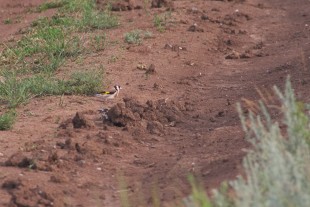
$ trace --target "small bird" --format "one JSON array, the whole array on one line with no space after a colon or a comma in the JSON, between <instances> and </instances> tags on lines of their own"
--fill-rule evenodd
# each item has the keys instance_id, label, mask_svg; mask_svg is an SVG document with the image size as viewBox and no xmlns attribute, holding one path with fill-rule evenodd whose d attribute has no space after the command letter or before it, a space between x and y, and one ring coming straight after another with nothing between
<instances>
[{"instance_id":1,"label":"small bird","mask_svg":"<svg viewBox=\"0 0 310 207\"><path fill-rule=\"evenodd\" d=\"M113 99L118 96L118 95L120 91L120 89L122 89L119 85L115 85L114 87L115 91L103 91L96 94L95 96L101 98L103 100Z\"/></svg>"}]
</instances>

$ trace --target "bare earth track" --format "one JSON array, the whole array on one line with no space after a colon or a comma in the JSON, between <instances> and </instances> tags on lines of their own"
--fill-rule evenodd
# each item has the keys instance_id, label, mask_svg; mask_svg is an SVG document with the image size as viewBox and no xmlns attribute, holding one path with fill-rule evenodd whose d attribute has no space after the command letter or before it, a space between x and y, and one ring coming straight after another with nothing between
<instances>
[{"instance_id":1,"label":"bare earth track","mask_svg":"<svg viewBox=\"0 0 310 207\"><path fill-rule=\"evenodd\" d=\"M191 193L186 177L191 173L199 177L208 190L218 187L222 181L234 179L237 175L242 173L242 158L248 145L243 136L235 106L243 98L255 101L259 99L256 88L268 93L273 85L282 86L289 73L299 99L309 102L310 64L310 1L276 0L183 1L177 0L173 2L173 8L166 32L159 33L153 25L153 15L164 11L168 8L139 9L115 12L120 17L121 25L117 28L105 31L95 31L99 33L106 32L111 39L120 41L103 51L83 57L83 63L68 62L60 70L60 74L68 70L85 69L105 65L107 77L111 84L118 83L124 88L117 99L104 104L91 97L73 96L36 98L18 109L19 115L17 121L12 130L0 132L0 186L0 206L120 206L119 198L121 177L125 180L129 197L141 206L151 205L152 189L156 188L163 205L174 201ZM16 40L21 36L20 31L40 16L51 15L56 11L52 10L41 13L28 12L44 1L36 0L2 0L0 4L0 42ZM140 46L134 46L123 43L123 34L134 29L153 31L154 38L144 40ZM109 114L114 120L102 122L98 109L104 107L112 108ZM141 63L155 66L155 73L147 75L136 67ZM2 23L8 18L13 20L12 24ZM104 5L104 1L98 1L99 8ZM139 5L138 1L133 3Z\"/></svg>"}]
</instances>

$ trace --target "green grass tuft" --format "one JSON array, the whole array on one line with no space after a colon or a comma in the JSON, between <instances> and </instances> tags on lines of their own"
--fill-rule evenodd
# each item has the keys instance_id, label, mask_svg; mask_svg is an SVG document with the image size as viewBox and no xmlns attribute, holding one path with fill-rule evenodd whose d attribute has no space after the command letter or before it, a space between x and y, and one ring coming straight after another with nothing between
<instances>
[{"instance_id":1,"label":"green grass tuft","mask_svg":"<svg viewBox=\"0 0 310 207\"><path fill-rule=\"evenodd\" d=\"M4 113L5 114L0 115L0 130L7 130L11 129L15 121L16 115L15 111L14 110L10 110Z\"/></svg>"},{"instance_id":2,"label":"green grass tuft","mask_svg":"<svg viewBox=\"0 0 310 207\"><path fill-rule=\"evenodd\" d=\"M53 3L51 2L43 4L42 8L56 6L61 7L60 12L50 18L45 17L37 20L32 23L32 28L28 31L26 33L18 43L14 45L5 45L6 47L1 54L0 65L14 65L14 67L22 68L29 71L40 72L46 72L51 73L57 70L62 64L66 58L75 57L83 52L81 40L76 36L72 37L72 33L78 30L83 31L93 29L108 29L118 25L118 18L112 15L109 10L101 11L97 10L95 1L91 0L64 0Z\"/></svg>"},{"instance_id":3,"label":"green grass tuft","mask_svg":"<svg viewBox=\"0 0 310 207\"><path fill-rule=\"evenodd\" d=\"M154 16L153 21L154 26L156 27L159 32L164 32L166 29L168 22L168 21L171 17L171 12L167 12L162 14L156 15Z\"/></svg>"},{"instance_id":4,"label":"green grass tuft","mask_svg":"<svg viewBox=\"0 0 310 207\"><path fill-rule=\"evenodd\" d=\"M84 31L92 29L109 29L115 27L119 25L118 18L115 16L107 9L105 11L101 11L97 10L96 6L96 2L92 0L63 0L65 6L61 9L61 13L67 13L71 14L72 18L74 18L73 26L79 29L80 30Z\"/></svg>"},{"instance_id":5,"label":"green grass tuft","mask_svg":"<svg viewBox=\"0 0 310 207\"><path fill-rule=\"evenodd\" d=\"M3 23L6 24L11 24L12 22L12 20L8 18L8 19L3 20Z\"/></svg>"},{"instance_id":6,"label":"green grass tuft","mask_svg":"<svg viewBox=\"0 0 310 207\"><path fill-rule=\"evenodd\" d=\"M101 12L96 10L93 10L92 7L85 7L83 12L83 16L81 20L78 25L79 25L80 29L84 30L91 29L109 29L115 27L119 25L118 20L119 19L115 16L111 15L112 14L108 11Z\"/></svg>"},{"instance_id":7,"label":"green grass tuft","mask_svg":"<svg viewBox=\"0 0 310 207\"><path fill-rule=\"evenodd\" d=\"M142 31L140 30L133 30L133 31L126 33L125 32L124 39L125 37L125 42L129 43L130 44L141 44L142 42L142 34L141 36Z\"/></svg>"},{"instance_id":8,"label":"green grass tuft","mask_svg":"<svg viewBox=\"0 0 310 207\"><path fill-rule=\"evenodd\" d=\"M27 86L22 80L18 78L15 72L10 72L6 71L2 74L2 78L3 76L5 80L6 81L0 82L0 101L5 103L9 108L14 108L25 102L30 98L30 94Z\"/></svg>"},{"instance_id":9,"label":"green grass tuft","mask_svg":"<svg viewBox=\"0 0 310 207\"><path fill-rule=\"evenodd\" d=\"M68 32L60 27L39 26L30 33L24 36L16 45L11 47L7 47L2 53L2 65L19 65L19 67L28 70L36 72L46 72L51 73L57 70L59 66L63 63L64 59L68 57L75 57L82 52L81 42L79 38L75 36L71 37Z\"/></svg>"},{"instance_id":10,"label":"green grass tuft","mask_svg":"<svg viewBox=\"0 0 310 207\"><path fill-rule=\"evenodd\" d=\"M126 32L124 36L125 42L127 42L129 44L141 44L144 38L145 39L150 38L154 35L152 33L148 31L137 30L133 30L131 31L127 33Z\"/></svg>"},{"instance_id":11,"label":"green grass tuft","mask_svg":"<svg viewBox=\"0 0 310 207\"><path fill-rule=\"evenodd\" d=\"M101 89L102 85L102 71L84 71L76 72L67 79L59 79L53 76L57 70L67 59L76 57L85 51L81 39L76 34L80 31L84 31L92 29L106 29L114 27L118 25L118 18L114 16L108 9L105 11L98 11L95 0L59 0L44 3L37 8L38 12L53 8L59 8L57 13L51 18L46 17L40 18L32 23L30 28L25 31L21 39L16 43L4 43L4 48L1 52L0 63L1 68L0 75L0 102L10 109L14 109L22 104L26 103L29 99L37 96L71 94L82 94L91 95ZM105 49L107 43L105 35L98 35L89 41L96 51ZM3 115L2 119L7 120L8 115Z\"/></svg>"},{"instance_id":12,"label":"green grass tuft","mask_svg":"<svg viewBox=\"0 0 310 207\"><path fill-rule=\"evenodd\" d=\"M100 51L106 49L107 45L108 45L108 41L107 41L108 39L106 34L102 34L104 35L96 35L92 37L91 38L91 45L96 51Z\"/></svg>"},{"instance_id":13,"label":"green grass tuft","mask_svg":"<svg viewBox=\"0 0 310 207\"><path fill-rule=\"evenodd\" d=\"M65 2L63 1L53 1L55 2L51 1L53 2L46 2L37 7L36 11L38 12L42 12L47 10L50 9L59 8L64 6L65 4Z\"/></svg>"},{"instance_id":14,"label":"green grass tuft","mask_svg":"<svg viewBox=\"0 0 310 207\"><path fill-rule=\"evenodd\" d=\"M78 71L80 72L76 72L71 75L70 79L64 82L65 88L64 94L81 94L92 95L101 90L102 90L103 71Z\"/></svg>"},{"instance_id":15,"label":"green grass tuft","mask_svg":"<svg viewBox=\"0 0 310 207\"><path fill-rule=\"evenodd\" d=\"M60 95L64 94L68 95L77 94L81 95L82 94L90 95L94 94L102 88L103 71L92 70L90 71L81 71L73 73L68 80L63 80L55 78L54 77L42 74L38 74L23 78L18 78L14 72L7 72L3 74L5 81L0 83L0 101L6 104L10 108L15 108L22 104L26 103L31 97L34 97L48 95Z\"/></svg>"}]
</instances>

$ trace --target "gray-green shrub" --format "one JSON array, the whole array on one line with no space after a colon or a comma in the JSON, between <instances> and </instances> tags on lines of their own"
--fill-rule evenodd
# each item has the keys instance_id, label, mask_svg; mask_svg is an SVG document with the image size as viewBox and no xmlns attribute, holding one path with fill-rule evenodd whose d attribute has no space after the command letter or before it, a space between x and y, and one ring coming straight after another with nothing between
<instances>
[{"instance_id":1,"label":"gray-green shrub","mask_svg":"<svg viewBox=\"0 0 310 207\"><path fill-rule=\"evenodd\" d=\"M241 176L236 180L230 183L235 193L235 197L230 197L226 192L215 191L215 206L222 207L231 207L229 206L244 207L306 207L310 205L310 171L309 130L309 119L305 114L301 103L296 101L293 90L288 80L283 94L276 86L274 89L282 103L281 107L281 111L283 115L283 122L273 122L265 106L261 104L264 117L258 116L254 116L251 112L247 118L241 114L241 108L239 105L239 111L241 115L242 125L248 139L253 145L243 162L244 169L246 174L245 178Z\"/></svg>"}]
</instances>

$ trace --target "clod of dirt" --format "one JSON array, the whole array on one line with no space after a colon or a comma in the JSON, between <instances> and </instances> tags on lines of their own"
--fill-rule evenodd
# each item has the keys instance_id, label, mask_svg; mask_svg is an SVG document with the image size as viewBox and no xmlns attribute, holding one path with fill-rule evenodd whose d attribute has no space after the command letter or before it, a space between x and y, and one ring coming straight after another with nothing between
<instances>
[{"instance_id":1,"label":"clod of dirt","mask_svg":"<svg viewBox=\"0 0 310 207\"><path fill-rule=\"evenodd\" d=\"M231 34L237 34L244 35L248 33L244 30L240 30L228 27L223 27L223 29L224 33Z\"/></svg>"},{"instance_id":2,"label":"clod of dirt","mask_svg":"<svg viewBox=\"0 0 310 207\"><path fill-rule=\"evenodd\" d=\"M126 127L127 130L133 128L133 131L138 128L141 130L146 130L150 133L159 135L164 133L164 126L170 126L170 123L173 123L173 127L174 125L182 120L182 113L181 109L186 108L173 102L169 102L163 99L162 100L152 101L150 100L145 103L147 104L142 104L131 98L125 98L123 103L119 103L112 107L108 112L109 122L116 126L122 127Z\"/></svg>"},{"instance_id":3,"label":"clod of dirt","mask_svg":"<svg viewBox=\"0 0 310 207\"><path fill-rule=\"evenodd\" d=\"M227 45L230 46L232 45L232 40L230 39L226 39L222 41Z\"/></svg>"},{"instance_id":4,"label":"clod of dirt","mask_svg":"<svg viewBox=\"0 0 310 207\"><path fill-rule=\"evenodd\" d=\"M125 11L130 10L132 9L130 5L129 5L125 2L116 2L112 4L111 5L111 10L114 11Z\"/></svg>"},{"instance_id":5,"label":"clod of dirt","mask_svg":"<svg viewBox=\"0 0 310 207\"><path fill-rule=\"evenodd\" d=\"M160 122L156 121L151 121L147 123L147 130L152 134L160 135L163 134L164 130L164 127Z\"/></svg>"},{"instance_id":6,"label":"clod of dirt","mask_svg":"<svg viewBox=\"0 0 310 207\"><path fill-rule=\"evenodd\" d=\"M15 190L10 194L12 195L11 202L12 206L24 207L29 206L41 206L50 207L54 206L54 199L46 192L38 187L34 188L29 188L24 188Z\"/></svg>"},{"instance_id":7,"label":"clod of dirt","mask_svg":"<svg viewBox=\"0 0 310 207\"><path fill-rule=\"evenodd\" d=\"M12 166L16 167L25 168L35 169L37 168L36 164L32 158L30 158L23 154L19 152L14 154L6 161L5 161L4 165L7 166Z\"/></svg>"},{"instance_id":8,"label":"clod of dirt","mask_svg":"<svg viewBox=\"0 0 310 207\"><path fill-rule=\"evenodd\" d=\"M63 175L59 174L54 174L56 175L52 175L50 178L50 182L57 183L61 183L68 182L69 180L68 178Z\"/></svg>"},{"instance_id":9,"label":"clod of dirt","mask_svg":"<svg viewBox=\"0 0 310 207\"><path fill-rule=\"evenodd\" d=\"M65 145L69 148L70 147L72 142L71 138L67 138L65 141Z\"/></svg>"},{"instance_id":10,"label":"clod of dirt","mask_svg":"<svg viewBox=\"0 0 310 207\"><path fill-rule=\"evenodd\" d=\"M141 5L137 5L135 1L131 0L126 0L122 1L117 1L112 3L111 6L111 10L114 11L125 11L137 9L141 9L142 7Z\"/></svg>"},{"instance_id":11,"label":"clod of dirt","mask_svg":"<svg viewBox=\"0 0 310 207\"><path fill-rule=\"evenodd\" d=\"M202 28L198 27L199 26L195 23L196 24L191 25L188 29L187 31L196 32L204 32L204 30Z\"/></svg>"},{"instance_id":12,"label":"clod of dirt","mask_svg":"<svg viewBox=\"0 0 310 207\"><path fill-rule=\"evenodd\" d=\"M189 60L184 62L186 63L185 64L189 66L194 66L195 64L195 63Z\"/></svg>"},{"instance_id":13,"label":"clod of dirt","mask_svg":"<svg viewBox=\"0 0 310 207\"><path fill-rule=\"evenodd\" d=\"M173 51L178 51L176 52L181 51L183 50L184 51L188 50L184 47L182 47L178 45L174 44L170 45L172 44L166 44L164 47L164 49L171 49Z\"/></svg>"},{"instance_id":14,"label":"clod of dirt","mask_svg":"<svg viewBox=\"0 0 310 207\"><path fill-rule=\"evenodd\" d=\"M56 145L57 146L61 148L61 149L65 149L66 146L65 145L63 142L57 142Z\"/></svg>"},{"instance_id":15,"label":"clod of dirt","mask_svg":"<svg viewBox=\"0 0 310 207\"><path fill-rule=\"evenodd\" d=\"M8 190L10 190L15 189L22 185L21 181L19 180L7 180L2 184L2 188Z\"/></svg>"},{"instance_id":16,"label":"clod of dirt","mask_svg":"<svg viewBox=\"0 0 310 207\"><path fill-rule=\"evenodd\" d=\"M197 7L193 7L189 9L187 9L187 13L189 13L196 14L201 13L199 9Z\"/></svg>"},{"instance_id":17,"label":"clod of dirt","mask_svg":"<svg viewBox=\"0 0 310 207\"><path fill-rule=\"evenodd\" d=\"M224 117L225 113L224 111L219 111L216 116L217 117Z\"/></svg>"},{"instance_id":18,"label":"clod of dirt","mask_svg":"<svg viewBox=\"0 0 310 207\"><path fill-rule=\"evenodd\" d=\"M133 113L133 111L127 108L126 107L124 103L119 103L113 107L107 112L109 119L115 126L122 127L126 126L129 123L131 123L139 119L140 119L139 115Z\"/></svg>"},{"instance_id":19,"label":"clod of dirt","mask_svg":"<svg viewBox=\"0 0 310 207\"><path fill-rule=\"evenodd\" d=\"M152 0L151 4L151 8L159 8L164 7L162 6L169 8L167 9L172 9L174 8L174 4L173 1L167 0Z\"/></svg>"},{"instance_id":20,"label":"clod of dirt","mask_svg":"<svg viewBox=\"0 0 310 207\"><path fill-rule=\"evenodd\" d=\"M224 58L227 59L239 59L240 57L240 53L236 52L238 51L233 51L233 52L229 54Z\"/></svg>"},{"instance_id":21,"label":"clod of dirt","mask_svg":"<svg viewBox=\"0 0 310 207\"><path fill-rule=\"evenodd\" d=\"M258 50L263 48L264 44L261 40L260 42L259 42L253 46L253 49Z\"/></svg>"},{"instance_id":22,"label":"clod of dirt","mask_svg":"<svg viewBox=\"0 0 310 207\"><path fill-rule=\"evenodd\" d=\"M250 52L245 52L241 54L240 57L242 59L251 58L252 56Z\"/></svg>"},{"instance_id":23,"label":"clod of dirt","mask_svg":"<svg viewBox=\"0 0 310 207\"><path fill-rule=\"evenodd\" d=\"M206 14L202 14L204 15L201 15L201 19L204 20L208 20L209 18Z\"/></svg>"},{"instance_id":24,"label":"clod of dirt","mask_svg":"<svg viewBox=\"0 0 310 207\"><path fill-rule=\"evenodd\" d=\"M239 11L236 11L233 15L238 18L242 19L242 18L248 21L252 19L251 18L249 15Z\"/></svg>"},{"instance_id":25,"label":"clod of dirt","mask_svg":"<svg viewBox=\"0 0 310 207\"><path fill-rule=\"evenodd\" d=\"M48 157L48 161L52 163L54 163L58 161L59 160L59 156L58 156L57 152L52 152Z\"/></svg>"},{"instance_id":26,"label":"clod of dirt","mask_svg":"<svg viewBox=\"0 0 310 207\"><path fill-rule=\"evenodd\" d=\"M180 23L183 24L188 24L190 22L187 20L182 20L184 19L180 20Z\"/></svg>"},{"instance_id":27,"label":"clod of dirt","mask_svg":"<svg viewBox=\"0 0 310 207\"><path fill-rule=\"evenodd\" d=\"M78 153L82 153L82 150L79 144L77 142L75 145L75 148Z\"/></svg>"},{"instance_id":28,"label":"clod of dirt","mask_svg":"<svg viewBox=\"0 0 310 207\"><path fill-rule=\"evenodd\" d=\"M158 83L154 83L153 85L153 89L156 90L160 89L161 87Z\"/></svg>"},{"instance_id":29,"label":"clod of dirt","mask_svg":"<svg viewBox=\"0 0 310 207\"><path fill-rule=\"evenodd\" d=\"M73 122L71 121L73 120L69 119L65 121L64 120L61 124L60 122L59 128L65 129Z\"/></svg>"},{"instance_id":30,"label":"clod of dirt","mask_svg":"<svg viewBox=\"0 0 310 207\"><path fill-rule=\"evenodd\" d=\"M85 119L84 115L78 112L77 112L75 116L72 120L73 127L76 128L89 128L91 125L88 123L87 119Z\"/></svg>"},{"instance_id":31,"label":"clod of dirt","mask_svg":"<svg viewBox=\"0 0 310 207\"><path fill-rule=\"evenodd\" d=\"M213 123L217 121L212 117L211 118L210 116L209 121Z\"/></svg>"},{"instance_id":32,"label":"clod of dirt","mask_svg":"<svg viewBox=\"0 0 310 207\"><path fill-rule=\"evenodd\" d=\"M235 15L226 15L224 18L224 19L218 21L218 23L219 23L229 26L236 26L236 21L237 23Z\"/></svg>"},{"instance_id":33,"label":"clod of dirt","mask_svg":"<svg viewBox=\"0 0 310 207\"><path fill-rule=\"evenodd\" d=\"M155 66L154 64L151 64L148 68L145 73L148 74L155 74L156 73Z\"/></svg>"},{"instance_id":34,"label":"clod of dirt","mask_svg":"<svg viewBox=\"0 0 310 207\"><path fill-rule=\"evenodd\" d=\"M140 70L147 70L147 69L146 65L140 62L141 63L138 63L136 68Z\"/></svg>"}]
</instances>

